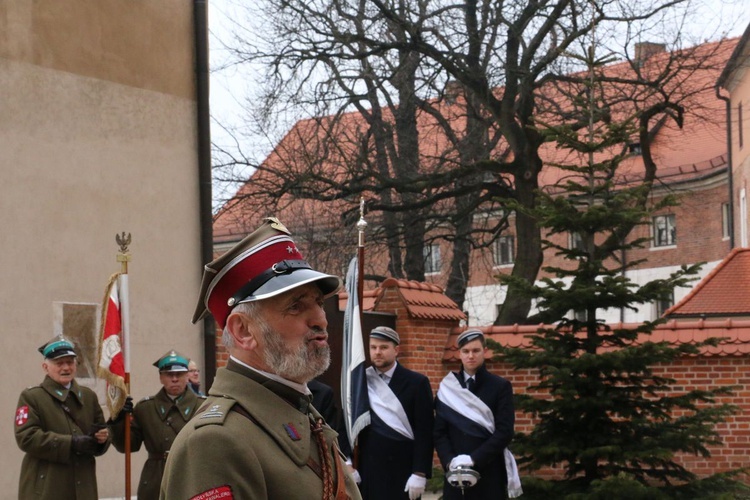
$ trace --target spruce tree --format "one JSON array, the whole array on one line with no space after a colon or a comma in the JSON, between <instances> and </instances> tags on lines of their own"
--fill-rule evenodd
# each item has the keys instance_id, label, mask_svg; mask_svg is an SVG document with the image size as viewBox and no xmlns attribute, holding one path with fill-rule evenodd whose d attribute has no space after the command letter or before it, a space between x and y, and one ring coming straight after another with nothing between
<instances>
[{"instance_id":1,"label":"spruce tree","mask_svg":"<svg viewBox=\"0 0 750 500\"><path fill-rule=\"evenodd\" d=\"M501 278L506 284L510 282L532 297L547 325L531 337L531 348L506 348L492 344L499 357L517 369L531 369L539 379L516 398L517 411L532 415L536 423L531 433L518 433L511 446L525 472L556 465L565 473L560 481L524 480L525 498L708 498L699 488L714 492L741 487L723 475L702 482L674 458L679 453L709 456L708 446L721 443L714 426L736 410L718 399L731 391L727 386L711 390L673 390L675 380L654 368L667 365L683 356L698 354L702 345L715 345L719 339L711 339L702 344L678 345L647 340L660 320L646 321L632 327L611 327L601 317L606 310L631 310L671 296L674 289L694 281L699 265L687 265L667 278L637 285L624 273L642 262L620 259L634 249L644 247L649 239L632 237L635 228L649 223L654 212L678 202L671 195L654 204L646 199L651 186L620 183L618 168L629 153L627 143L638 134L639 118L638 111L600 109L606 89L598 70L609 61L596 58L592 49L581 59L589 69L567 95L570 109L589 124L581 130L537 123L568 153L569 163L555 165L562 173L560 182L550 190L539 192L539 206L531 212L546 235L544 246L563 258L564 265L543 267L547 277L532 285L508 276ZM578 236L580 244L572 247L554 242L570 234Z\"/></svg>"}]
</instances>

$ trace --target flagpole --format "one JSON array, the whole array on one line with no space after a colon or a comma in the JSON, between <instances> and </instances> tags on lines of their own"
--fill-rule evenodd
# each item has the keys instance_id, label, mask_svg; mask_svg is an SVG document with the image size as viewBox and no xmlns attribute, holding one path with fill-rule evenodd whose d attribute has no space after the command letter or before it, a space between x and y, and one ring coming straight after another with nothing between
<instances>
[{"instance_id":1,"label":"flagpole","mask_svg":"<svg viewBox=\"0 0 750 500\"><path fill-rule=\"evenodd\" d=\"M127 393L126 396L130 394L130 349L129 306L128 283L128 264L131 258L128 249L131 239L131 234L122 232L121 235L116 235L115 240L119 247L119 251L117 255L117 260L121 265L121 274L119 278L120 310L122 325L122 349L124 369L124 381ZM124 420L125 473L125 500L131 500L131 422L130 415L126 414Z\"/></svg>"},{"instance_id":2,"label":"flagpole","mask_svg":"<svg viewBox=\"0 0 750 500\"><path fill-rule=\"evenodd\" d=\"M365 204L365 199L361 196L360 203L360 217L356 225L358 232L357 265L358 265L357 276L357 295L359 307L359 318L360 329L363 325L364 293L364 269L365 231L367 227L367 223L364 218ZM359 446L355 444L352 448L352 464L355 471L358 467L359 457Z\"/></svg>"},{"instance_id":3,"label":"flagpole","mask_svg":"<svg viewBox=\"0 0 750 500\"><path fill-rule=\"evenodd\" d=\"M356 225L358 232L358 263L357 286L357 291L360 308L360 325L363 316L362 312L364 303L363 299L364 277L364 246L365 236L364 234L367 227L367 223L364 218L365 204L364 197L361 197L360 204L360 218Z\"/></svg>"}]
</instances>

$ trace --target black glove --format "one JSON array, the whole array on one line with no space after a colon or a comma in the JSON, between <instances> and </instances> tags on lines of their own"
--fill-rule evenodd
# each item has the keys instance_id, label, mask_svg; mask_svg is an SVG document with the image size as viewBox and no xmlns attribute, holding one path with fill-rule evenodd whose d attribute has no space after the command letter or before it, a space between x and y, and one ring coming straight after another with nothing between
<instances>
[{"instance_id":1,"label":"black glove","mask_svg":"<svg viewBox=\"0 0 750 500\"><path fill-rule=\"evenodd\" d=\"M99 444L94 436L84 435L73 435L71 446L73 452L80 455L93 455L99 450Z\"/></svg>"},{"instance_id":2,"label":"black glove","mask_svg":"<svg viewBox=\"0 0 750 500\"><path fill-rule=\"evenodd\" d=\"M126 414L132 414L134 408L132 398L131 396L127 396L124 404L122 408L118 413L115 418L110 418L110 423L115 424L121 422Z\"/></svg>"},{"instance_id":3,"label":"black glove","mask_svg":"<svg viewBox=\"0 0 750 500\"><path fill-rule=\"evenodd\" d=\"M122 408L120 413L132 413L134 407L132 397L128 395Z\"/></svg>"}]
</instances>

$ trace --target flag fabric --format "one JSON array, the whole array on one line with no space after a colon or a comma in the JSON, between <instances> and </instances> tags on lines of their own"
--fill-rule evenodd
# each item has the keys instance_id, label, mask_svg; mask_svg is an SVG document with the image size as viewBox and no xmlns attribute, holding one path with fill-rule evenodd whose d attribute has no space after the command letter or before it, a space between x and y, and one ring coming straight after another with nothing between
<instances>
[{"instance_id":1,"label":"flag fabric","mask_svg":"<svg viewBox=\"0 0 750 500\"><path fill-rule=\"evenodd\" d=\"M107 406L110 412L110 417L116 416L123 407L127 393L125 378L124 356L122 347L123 322L121 313L122 309L120 290L121 279L126 276L121 273L116 273L111 277L107 286L102 304L99 341L99 360L97 370L98 376L105 379L107 384L106 397Z\"/></svg>"},{"instance_id":2,"label":"flag fabric","mask_svg":"<svg viewBox=\"0 0 750 500\"><path fill-rule=\"evenodd\" d=\"M344 318L343 351L341 382L341 391L343 416L350 445L353 450L357 436L361 430L370 424L370 412L365 367L365 355L362 331L359 300L357 291L358 275L357 257L350 262L346 278L346 287L348 298Z\"/></svg>"}]
</instances>

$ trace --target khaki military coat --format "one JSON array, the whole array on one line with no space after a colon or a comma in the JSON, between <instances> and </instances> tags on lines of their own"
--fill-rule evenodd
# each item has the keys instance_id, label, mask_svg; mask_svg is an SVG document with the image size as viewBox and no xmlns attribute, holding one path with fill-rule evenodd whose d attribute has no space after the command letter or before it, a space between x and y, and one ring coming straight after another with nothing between
<instances>
[{"instance_id":1,"label":"khaki military coat","mask_svg":"<svg viewBox=\"0 0 750 500\"><path fill-rule=\"evenodd\" d=\"M91 433L94 423L101 425L105 423L103 413L96 394L89 388L80 386L74 380L69 390L46 376L41 385L25 389L19 397L14 427L17 444L25 454L21 466L19 500L45 499L96 500L98 496L95 463L95 457L104 454L110 445L109 440L100 445L95 455L78 455L71 450L72 435ZM66 412L63 405L71 412Z\"/></svg>"},{"instance_id":2,"label":"khaki military coat","mask_svg":"<svg viewBox=\"0 0 750 500\"><path fill-rule=\"evenodd\" d=\"M177 437L168 458L160 495L161 499L179 499L206 498L270 500L319 499L323 498L323 482L314 467L322 463L316 440L310 427L310 417L316 418L320 415L310 404L310 398L282 384L271 380L231 359L228 366L219 370L203 407ZM334 468L333 477L341 475L347 498L361 499L356 484L346 469L335 445L337 433L325 425L322 432ZM334 490L338 489L340 481L336 481Z\"/></svg>"},{"instance_id":3,"label":"khaki military coat","mask_svg":"<svg viewBox=\"0 0 750 500\"><path fill-rule=\"evenodd\" d=\"M134 408L131 424L131 452L137 452L144 444L149 456L143 467L137 491L138 500L156 500L159 496L159 490L167 455L177 434L193 416L201 404L205 399L188 390L173 401L162 388L156 395L142 399ZM110 423L113 444L118 451L125 452L124 432L125 424L123 419L115 424Z\"/></svg>"}]
</instances>

